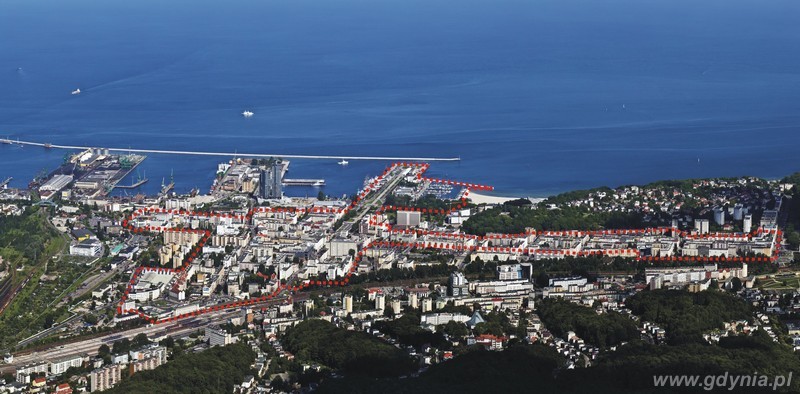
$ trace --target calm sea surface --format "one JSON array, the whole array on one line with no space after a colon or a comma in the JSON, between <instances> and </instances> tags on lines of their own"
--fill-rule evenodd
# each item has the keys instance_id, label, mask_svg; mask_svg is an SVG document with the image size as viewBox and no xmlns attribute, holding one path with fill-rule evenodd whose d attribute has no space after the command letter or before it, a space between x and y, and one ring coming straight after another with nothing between
<instances>
[{"instance_id":1,"label":"calm sea surface","mask_svg":"<svg viewBox=\"0 0 800 394\"><path fill-rule=\"evenodd\" d=\"M540 196L579 188L636 183L672 178L749 175L779 177L800 169L800 2L793 0L756 1L528 0L363 0L100 1L0 0L0 136L54 143L122 147L301 154L462 157L459 163L434 163L430 174L497 186L497 194ZM152 193L173 170L179 192L196 186L207 191L220 158L150 155L141 168L151 180L144 189ZM354 193L366 176L378 174L388 163L353 161L345 168L332 161L293 160L289 175L294 178L326 178L328 194ZM65 151L1 145L0 178L14 176L13 186L25 186L33 176L62 162ZM317 195L314 188L289 189L292 195ZM243 109L256 112L251 119L241 117Z\"/></svg>"}]
</instances>

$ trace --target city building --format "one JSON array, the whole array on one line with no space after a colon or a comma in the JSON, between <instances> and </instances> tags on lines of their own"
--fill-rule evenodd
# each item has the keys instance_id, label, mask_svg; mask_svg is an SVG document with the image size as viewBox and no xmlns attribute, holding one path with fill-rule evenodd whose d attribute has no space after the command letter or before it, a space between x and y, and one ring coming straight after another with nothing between
<instances>
[{"instance_id":1,"label":"city building","mask_svg":"<svg viewBox=\"0 0 800 394\"><path fill-rule=\"evenodd\" d=\"M209 342L209 346L213 347L216 346L225 346L230 344L234 342L231 334L217 325L210 325L205 328L205 337Z\"/></svg>"},{"instance_id":2,"label":"city building","mask_svg":"<svg viewBox=\"0 0 800 394\"><path fill-rule=\"evenodd\" d=\"M408 295L408 304L410 308L415 309L419 308L419 299L418 295L414 292L410 292Z\"/></svg>"},{"instance_id":3,"label":"city building","mask_svg":"<svg viewBox=\"0 0 800 394\"><path fill-rule=\"evenodd\" d=\"M152 344L143 348L129 352L130 357L129 372L130 375L141 371L154 369L163 364L166 363L166 348L156 344Z\"/></svg>"},{"instance_id":4,"label":"city building","mask_svg":"<svg viewBox=\"0 0 800 394\"><path fill-rule=\"evenodd\" d=\"M456 297L460 296L464 296L468 294L468 282L466 278L462 272L453 272L450 276L448 282L448 295Z\"/></svg>"},{"instance_id":5,"label":"city building","mask_svg":"<svg viewBox=\"0 0 800 394\"><path fill-rule=\"evenodd\" d=\"M402 309L401 307L401 303L399 299L393 299L391 303L392 312L396 314L401 313Z\"/></svg>"},{"instance_id":6,"label":"city building","mask_svg":"<svg viewBox=\"0 0 800 394\"><path fill-rule=\"evenodd\" d=\"M777 224L778 210L765 210L762 214L760 225L761 227L770 228L768 229L774 228Z\"/></svg>"},{"instance_id":7,"label":"city building","mask_svg":"<svg viewBox=\"0 0 800 394\"><path fill-rule=\"evenodd\" d=\"M565 289L569 288L571 286L582 286L587 284L587 278L581 277L575 277L553 278L549 280L548 287L561 287Z\"/></svg>"},{"instance_id":8,"label":"city building","mask_svg":"<svg viewBox=\"0 0 800 394\"><path fill-rule=\"evenodd\" d=\"M346 294L343 298L343 309L344 309L346 313L352 313L353 311L353 296L350 294Z\"/></svg>"},{"instance_id":9,"label":"city building","mask_svg":"<svg viewBox=\"0 0 800 394\"><path fill-rule=\"evenodd\" d=\"M497 266L498 278L500 280L515 280L522 279L523 275L522 266L519 264L508 264Z\"/></svg>"},{"instance_id":10,"label":"city building","mask_svg":"<svg viewBox=\"0 0 800 394\"><path fill-rule=\"evenodd\" d=\"M278 160L260 173L260 197L266 199L278 199L282 198L282 162Z\"/></svg>"},{"instance_id":11,"label":"city building","mask_svg":"<svg viewBox=\"0 0 800 394\"><path fill-rule=\"evenodd\" d=\"M657 289L663 286L682 286L694 282L701 282L707 279L716 278L719 276L716 264L710 264L700 267L678 267L656 268L645 268L645 280L651 289ZM747 269L745 264L744 271L745 275Z\"/></svg>"},{"instance_id":12,"label":"city building","mask_svg":"<svg viewBox=\"0 0 800 394\"><path fill-rule=\"evenodd\" d=\"M47 374L49 370L49 362L44 361L25 365L16 369L16 375L17 381L22 382L25 377L35 373L43 373Z\"/></svg>"},{"instance_id":13,"label":"city building","mask_svg":"<svg viewBox=\"0 0 800 394\"><path fill-rule=\"evenodd\" d=\"M733 219L736 220L743 220L743 216L745 210L742 204L736 204L733 209Z\"/></svg>"},{"instance_id":14,"label":"city building","mask_svg":"<svg viewBox=\"0 0 800 394\"><path fill-rule=\"evenodd\" d=\"M418 226L421 221L421 213L414 211L397 211L397 225L404 227Z\"/></svg>"},{"instance_id":15,"label":"city building","mask_svg":"<svg viewBox=\"0 0 800 394\"><path fill-rule=\"evenodd\" d=\"M121 381L121 366L114 364L93 370L89 375L90 381L90 391L93 392L106 390L114 386Z\"/></svg>"},{"instance_id":16,"label":"city building","mask_svg":"<svg viewBox=\"0 0 800 394\"><path fill-rule=\"evenodd\" d=\"M748 214L744 216L743 223L743 232L746 233L750 233L752 230L752 222L753 224L752 214Z\"/></svg>"},{"instance_id":17,"label":"city building","mask_svg":"<svg viewBox=\"0 0 800 394\"><path fill-rule=\"evenodd\" d=\"M421 316L420 326L437 326L446 324L451 321L454 321L460 323L466 323L470 320L470 316L465 315L457 313L436 313L432 314L426 314Z\"/></svg>"},{"instance_id":18,"label":"city building","mask_svg":"<svg viewBox=\"0 0 800 394\"><path fill-rule=\"evenodd\" d=\"M432 299L428 298L426 298L422 300L422 304L421 311L424 313L428 312L433 310L433 303Z\"/></svg>"},{"instance_id":19,"label":"city building","mask_svg":"<svg viewBox=\"0 0 800 394\"><path fill-rule=\"evenodd\" d=\"M385 309L386 297L384 294L377 294L375 297L375 308L380 311L382 311Z\"/></svg>"},{"instance_id":20,"label":"city building","mask_svg":"<svg viewBox=\"0 0 800 394\"><path fill-rule=\"evenodd\" d=\"M72 234L78 242L84 241L92 238L96 238L95 234L90 231L90 230L83 228L80 228L72 230Z\"/></svg>"},{"instance_id":21,"label":"city building","mask_svg":"<svg viewBox=\"0 0 800 394\"><path fill-rule=\"evenodd\" d=\"M70 245L70 255L76 256L93 257L97 257L102 256L103 252L103 244L99 240L93 239L87 239L78 243Z\"/></svg>"},{"instance_id":22,"label":"city building","mask_svg":"<svg viewBox=\"0 0 800 394\"><path fill-rule=\"evenodd\" d=\"M488 350L502 350L504 342L506 341L506 337L499 337L492 335L488 334L484 334L476 337L467 337L467 345L469 346L477 344L484 346Z\"/></svg>"},{"instance_id":23,"label":"city building","mask_svg":"<svg viewBox=\"0 0 800 394\"><path fill-rule=\"evenodd\" d=\"M709 232L709 221L706 219L695 219L694 224L694 228L697 233L702 234L708 234Z\"/></svg>"},{"instance_id":24,"label":"city building","mask_svg":"<svg viewBox=\"0 0 800 394\"><path fill-rule=\"evenodd\" d=\"M717 207L713 209L714 215L714 220L717 225L723 226L725 223L725 211L722 207Z\"/></svg>"},{"instance_id":25,"label":"city building","mask_svg":"<svg viewBox=\"0 0 800 394\"><path fill-rule=\"evenodd\" d=\"M52 361L50 365L50 373L54 375L59 375L67 371L71 367L81 367L83 364L83 356L70 356L57 359Z\"/></svg>"}]
</instances>

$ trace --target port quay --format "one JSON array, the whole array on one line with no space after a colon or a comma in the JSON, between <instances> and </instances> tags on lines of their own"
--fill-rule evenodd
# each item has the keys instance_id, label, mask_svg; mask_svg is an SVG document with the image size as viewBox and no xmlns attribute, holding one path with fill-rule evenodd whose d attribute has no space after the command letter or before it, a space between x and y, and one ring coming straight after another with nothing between
<instances>
[{"instance_id":1,"label":"port quay","mask_svg":"<svg viewBox=\"0 0 800 394\"><path fill-rule=\"evenodd\" d=\"M439 161L459 161L460 157L450 158L410 157L357 156L315 155L310 155L262 153L226 152L190 151L168 150L142 149L101 147L105 150L117 152L144 153L182 155L211 156L242 156L264 158L275 157L301 159L367 160L386 161L418 161L422 162ZM100 147L64 145L19 140L3 139L0 142L7 144L11 144L42 147L50 149L59 149L78 150L97 149Z\"/></svg>"}]
</instances>

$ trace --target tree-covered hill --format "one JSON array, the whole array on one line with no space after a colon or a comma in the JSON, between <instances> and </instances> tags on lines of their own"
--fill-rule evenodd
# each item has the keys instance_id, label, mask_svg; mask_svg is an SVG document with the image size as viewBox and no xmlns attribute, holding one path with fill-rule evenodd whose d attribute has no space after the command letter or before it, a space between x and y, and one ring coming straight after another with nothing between
<instances>
[{"instance_id":1,"label":"tree-covered hill","mask_svg":"<svg viewBox=\"0 0 800 394\"><path fill-rule=\"evenodd\" d=\"M235 344L222 347L216 347L197 353L187 353L153 370L137 373L106 393L113 394L121 393L131 394L174 393L178 394L227 393L232 392L234 385L241 383L246 375L251 374L250 367L255 358L255 353L245 344Z\"/></svg>"},{"instance_id":2,"label":"tree-covered hill","mask_svg":"<svg viewBox=\"0 0 800 394\"><path fill-rule=\"evenodd\" d=\"M626 300L626 306L636 315L640 316L643 320L656 323L666 330L668 343L675 344L703 341L702 336L703 332L722 327L723 322L743 319L748 320L752 315L751 308L744 300L727 293L716 291L707 291L692 293L680 290L664 290L643 291Z\"/></svg>"},{"instance_id":3,"label":"tree-covered hill","mask_svg":"<svg viewBox=\"0 0 800 394\"><path fill-rule=\"evenodd\" d=\"M361 375L374 377L393 376L403 375L415 370L415 364L403 351L366 333L341 329L326 321L317 319L303 321L287 331L281 339L282 343L287 350L294 354L298 360L306 362L315 362L344 372L349 375Z\"/></svg>"},{"instance_id":4,"label":"tree-covered hill","mask_svg":"<svg viewBox=\"0 0 800 394\"><path fill-rule=\"evenodd\" d=\"M581 207L566 207L556 210L551 210L544 208L534 208L522 207L508 204L503 205L483 211L473 215L462 225L462 229L468 234L483 235L487 233L521 233L530 227L539 230L584 230L607 229L636 228L645 227L642 216L637 213L605 212L593 212Z\"/></svg>"},{"instance_id":5,"label":"tree-covered hill","mask_svg":"<svg viewBox=\"0 0 800 394\"><path fill-rule=\"evenodd\" d=\"M594 309L573 303L569 301L558 299L544 299L537 305L540 317L545 326L556 335L563 338L568 331L573 331L587 343L602 348L617 345L622 342L639 339L640 333L635 323L629 318L616 312L596 313Z\"/></svg>"},{"instance_id":6,"label":"tree-covered hill","mask_svg":"<svg viewBox=\"0 0 800 394\"><path fill-rule=\"evenodd\" d=\"M553 377L555 372L564 365L565 360L553 349L542 345L518 345L502 352L492 352L477 348L457 357L453 360L435 365L416 378L398 379L369 379L361 377L340 379L330 379L323 382L318 392L323 393L508 393L551 393L557 390L556 382Z\"/></svg>"}]
</instances>

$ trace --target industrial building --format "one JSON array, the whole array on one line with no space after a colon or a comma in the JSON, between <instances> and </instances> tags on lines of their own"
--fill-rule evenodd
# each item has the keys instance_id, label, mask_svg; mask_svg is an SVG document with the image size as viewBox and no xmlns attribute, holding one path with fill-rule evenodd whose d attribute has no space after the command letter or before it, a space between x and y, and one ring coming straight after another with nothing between
<instances>
[{"instance_id":1,"label":"industrial building","mask_svg":"<svg viewBox=\"0 0 800 394\"><path fill-rule=\"evenodd\" d=\"M70 255L77 256L93 257L97 257L102 256L104 250L103 245L99 240L93 239L87 239L78 243L70 245Z\"/></svg>"}]
</instances>

